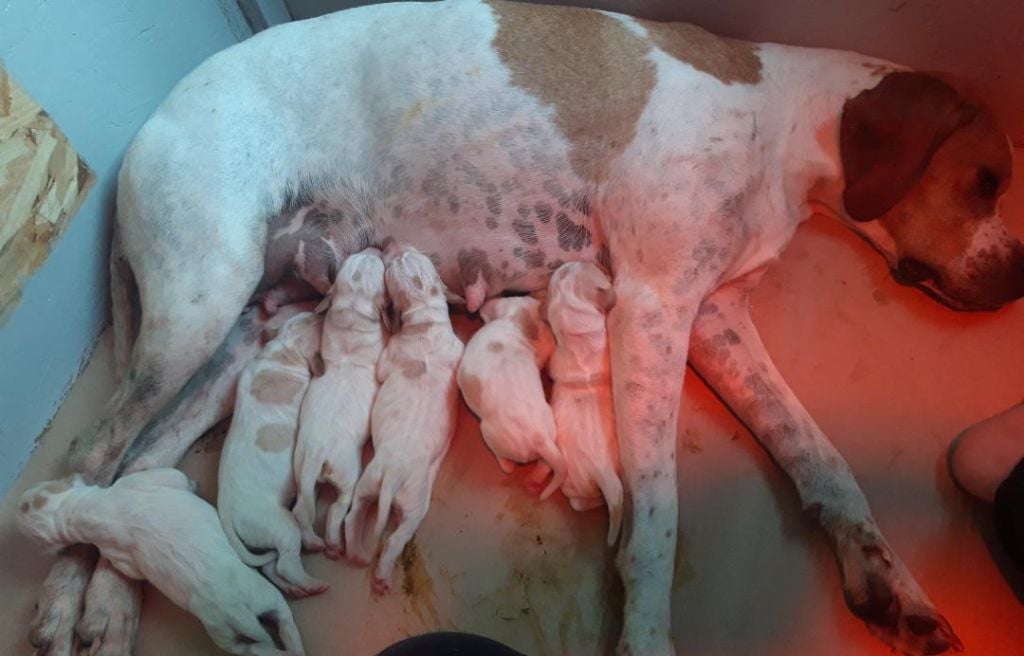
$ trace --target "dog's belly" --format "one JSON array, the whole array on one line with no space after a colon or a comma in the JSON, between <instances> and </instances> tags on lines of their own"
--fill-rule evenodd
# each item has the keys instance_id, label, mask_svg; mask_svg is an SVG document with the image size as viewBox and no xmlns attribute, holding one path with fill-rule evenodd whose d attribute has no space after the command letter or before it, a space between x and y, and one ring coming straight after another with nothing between
<instances>
[{"instance_id":1,"label":"dog's belly","mask_svg":"<svg viewBox=\"0 0 1024 656\"><path fill-rule=\"evenodd\" d=\"M325 292L345 256L372 245L378 246L390 239L417 247L431 258L451 292L461 295L465 287L482 279L490 297L505 291L534 291L545 287L552 272L566 261L596 259L603 246L595 226L591 189L570 175L538 174L538 170L509 166L496 170L481 163L508 160L508 153L498 150L483 153L475 160L461 154L467 148L460 148L435 161L388 161L373 177L373 184L355 184L348 180L322 186L281 211L270 223L263 288L293 274Z\"/></svg>"}]
</instances>

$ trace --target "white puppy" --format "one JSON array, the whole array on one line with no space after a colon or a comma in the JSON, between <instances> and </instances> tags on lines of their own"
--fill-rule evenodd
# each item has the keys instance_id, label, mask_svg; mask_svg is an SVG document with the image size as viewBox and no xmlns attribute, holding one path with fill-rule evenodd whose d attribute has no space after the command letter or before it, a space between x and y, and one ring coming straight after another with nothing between
<instances>
[{"instance_id":1,"label":"white puppy","mask_svg":"<svg viewBox=\"0 0 1024 656\"><path fill-rule=\"evenodd\" d=\"M260 575L242 563L227 541L213 507L194 494L194 486L183 473L175 469L153 469L126 475L107 488L86 485L79 475L34 486L22 496L17 520L20 529L27 535L57 548L79 543L93 543L121 574L133 579L148 580L171 601L199 618L217 646L232 654L259 656L304 654L300 637L290 610L280 593Z\"/></svg>"},{"instance_id":2,"label":"white puppy","mask_svg":"<svg viewBox=\"0 0 1024 656\"><path fill-rule=\"evenodd\" d=\"M583 511L600 506L602 493L609 510L608 545L614 544L621 522L623 499L623 489L619 476L619 459L612 399L606 313L616 302L610 279L594 264L573 261L555 270L549 285L547 316L557 345L548 364L553 383L551 404L557 429L557 439L567 464L567 476L561 488L575 511Z\"/></svg>"},{"instance_id":3,"label":"white puppy","mask_svg":"<svg viewBox=\"0 0 1024 656\"><path fill-rule=\"evenodd\" d=\"M429 505L432 486L455 429L458 393L456 382L456 371L464 346L452 329L441 280L430 260L416 249L389 249L385 277L387 292L400 319L398 332L392 336L378 364L377 373L381 386L372 410L371 422L374 456L357 484L353 506L345 522L346 553L354 561L366 564L378 546L392 508L397 512L397 526L384 545L374 576L374 590L380 593L389 590L392 571L398 557L426 515ZM369 526L369 513L375 499L377 503L376 522Z\"/></svg>"},{"instance_id":4,"label":"white puppy","mask_svg":"<svg viewBox=\"0 0 1024 656\"><path fill-rule=\"evenodd\" d=\"M375 369L385 344L384 317L387 303L384 282L384 266L379 249L368 249L345 259L329 295L317 310L328 307L321 340L321 351L325 374L312 380L302 405L294 462L298 494L293 512L302 531L304 545L311 549L323 548L324 542L313 532L317 481L327 482L337 489L338 497L328 511L325 534L329 556L341 555L341 525L348 511L361 468L363 447L370 434L370 414L378 386Z\"/></svg>"},{"instance_id":5,"label":"white puppy","mask_svg":"<svg viewBox=\"0 0 1024 656\"><path fill-rule=\"evenodd\" d=\"M292 461L301 404L312 374L323 373L318 352L323 321L321 316L306 312L289 319L263 350L245 369L239 382L234 415L222 452L219 470L218 510L225 533L243 561L262 570L267 577L288 594L296 597L323 592L328 585L309 576L301 565L301 536L299 527L290 511L295 492ZM265 550L258 554L251 550Z\"/></svg>"},{"instance_id":6,"label":"white puppy","mask_svg":"<svg viewBox=\"0 0 1024 656\"><path fill-rule=\"evenodd\" d=\"M516 463L528 463L540 460L530 482L539 484L551 474L551 479L540 495L544 500L561 485L566 475L565 461L556 443L556 429L552 411L546 400L541 377L541 370L553 351L554 341L551 331L541 314L541 302L531 296L489 299L479 313L485 324L468 342L458 370L458 383L468 407L480 418L481 435L505 473L512 473Z\"/></svg>"}]
</instances>

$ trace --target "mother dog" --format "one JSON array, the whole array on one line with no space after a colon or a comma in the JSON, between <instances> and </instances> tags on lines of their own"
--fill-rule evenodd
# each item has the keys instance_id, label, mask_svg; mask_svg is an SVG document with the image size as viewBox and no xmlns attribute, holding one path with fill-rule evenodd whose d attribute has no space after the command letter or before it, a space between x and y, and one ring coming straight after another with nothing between
<instances>
[{"instance_id":1,"label":"mother dog","mask_svg":"<svg viewBox=\"0 0 1024 656\"><path fill-rule=\"evenodd\" d=\"M884 640L906 654L933 654L960 648L959 641L881 534L849 469L773 367L748 315L747 294L814 208L831 214L872 243L899 276L957 308L994 308L1024 294L1024 249L999 220L997 202L1011 180L1011 146L993 118L936 79L856 54L725 40L688 25L656 23L604 12L476 0L366 7L272 29L211 58L182 81L139 133L121 168L112 269L116 347L124 375L104 419L72 445L71 467L103 485L125 468L125 453L150 465L171 464L184 447L169 443L168 419L181 404L181 389L200 390L236 365L219 345L252 328L235 324L254 293L293 273L324 293L342 257L391 237L430 253L450 291L472 302L507 291L538 291L564 260L594 260L611 267L618 302L609 317L614 396L630 516L617 559L626 595L620 654L671 654L670 597L677 523L676 424L683 376L688 358L792 478L807 514L822 526L836 552L847 602ZM84 601L83 640L103 642L106 654L128 654L138 596L110 572L87 586L91 559L80 550L59 560L47 582L31 638L46 654L66 654Z\"/></svg>"}]
</instances>

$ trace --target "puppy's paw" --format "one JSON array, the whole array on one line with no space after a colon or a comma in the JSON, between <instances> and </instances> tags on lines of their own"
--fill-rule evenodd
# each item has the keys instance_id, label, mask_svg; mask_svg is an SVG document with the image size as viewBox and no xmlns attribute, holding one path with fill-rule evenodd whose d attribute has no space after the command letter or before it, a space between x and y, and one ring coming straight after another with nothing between
<instances>
[{"instance_id":1,"label":"puppy's paw","mask_svg":"<svg viewBox=\"0 0 1024 656\"><path fill-rule=\"evenodd\" d=\"M75 648L75 627L81 615L83 600L96 557L96 550L86 545L77 545L62 551L44 583L36 608L36 614L29 628L29 642L36 650L36 656L72 656Z\"/></svg>"},{"instance_id":2,"label":"puppy's paw","mask_svg":"<svg viewBox=\"0 0 1024 656\"><path fill-rule=\"evenodd\" d=\"M852 612L866 623L871 631L895 651L910 656L921 656L963 651L963 646L948 622L933 606L910 573L877 532L861 528L854 528L845 532L837 544L842 572L845 599Z\"/></svg>"},{"instance_id":3,"label":"puppy's paw","mask_svg":"<svg viewBox=\"0 0 1024 656\"><path fill-rule=\"evenodd\" d=\"M132 652L141 611L142 597L142 583L122 577L107 560L101 558L87 590L83 615L77 626L77 633L81 647L80 654L86 656L129 656Z\"/></svg>"},{"instance_id":4,"label":"puppy's paw","mask_svg":"<svg viewBox=\"0 0 1024 656\"><path fill-rule=\"evenodd\" d=\"M310 553L318 553L324 551L327 547L325 542L311 530L304 530L302 536L302 542L303 550Z\"/></svg>"},{"instance_id":5,"label":"puppy's paw","mask_svg":"<svg viewBox=\"0 0 1024 656\"><path fill-rule=\"evenodd\" d=\"M389 594L391 590L391 584L390 579L377 576L374 576L372 582L372 591L374 595L381 596Z\"/></svg>"}]
</instances>

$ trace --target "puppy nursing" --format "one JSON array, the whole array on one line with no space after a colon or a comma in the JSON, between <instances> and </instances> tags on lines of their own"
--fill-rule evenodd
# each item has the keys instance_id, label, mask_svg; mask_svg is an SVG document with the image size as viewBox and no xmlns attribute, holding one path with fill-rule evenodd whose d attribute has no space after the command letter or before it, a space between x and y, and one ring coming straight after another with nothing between
<instances>
[{"instance_id":1,"label":"puppy nursing","mask_svg":"<svg viewBox=\"0 0 1024 656\"><path fill-rule=\"evenodd\" d=\"M480 313L485 325L470 339L459 367L458 382L467 405L480 419L481 436L505 473L512 473L516 463L523 464L541 460L531 478L539 483L552 472L551 480L541 493L541 499L545 499L563 483L566 473L565 461L556 443L556 428L551 408L546 401L540 372L554 348L554 339L540 311L541 302L531 297L494 298L485 304Z\"/></svg>"},{"instance_id":2,"label":"puppy nursing","mask_svg":"<svg viewBox=\"0 0 1024 656\"><path fill-rule=\"evenodd\" d=\"M345 259L325 304L329 304L323 327L321 346L324 374L311 382L302 404L294 463L298 494L293 512L302 532L304 546L309 549L323 548L324 543L313 531L317 482L327 482L337 489L338 497L328 510L325 533L328 555L339 555L341 550L341 525L348 511L360 472L363 447L370 434L370 414L378 387L375 369L386 342L382 317L387 303L384 282L384 266L379 250L369 249Z\"/></svg>"},{"instance_id":3,"label":"puppy nursing","mask_svg":"<svg viewBox=\"0 0 1024 656\"><path fill-rule=\"evenodd\" d=\"M610 279L594 264L575 262L566 264L555 271L549 284L548 319L557 344L549 363L549 372L553 381L551 404L557 431L557 439L567 464L567 476L561 488L574 510L581 511L597 507L602 503L602 495L609 508L608 545L614 544L621 522L624 491L619 476L619 461L613 409L606 314L615 302Z\"/></svg>"},{"instance_id":4,"label":"puppy nursing","mask_svg":"<svg viewBox=\"0 0 1024 656\"><path fill-rule=\"evenodd\" d=\"M255 360L248 365L240 378L234 415L222 452L219 470L218 510L225 533L243 561L252 566L261 568L265 575L281 589L292 596L304 596L324 591L328 585L309 576L301 565L301 536L299 526L289 509L294 496L293 454L301 404L312 374L323 371L318 353L323 319L311 313L302 313L288 320Z\"/></svg>"},{"instance_id":5,"label":"puppy nursing","mask_svg":"<svg viewBox=\"0 0 1024 656\"><path fill-rule=\"evenodd\" d=\"M396 527L385 542L374 575L374 590L387 592L396 560L426 515L434 481L455 429L457 402L456 369L463 351L463 344L453 331L441 280L430 260L416 249L408 248L387 254L385 277L387 291L400 322L399 331L390 338L377 367L377 376L381 386L372 409L371 422L374 456L357 484L352 508L345 521L346 554L356 562L368 563L380 540L393 508L397 517ZM370 515L374 500L377 504L376 518L371 520Z\"/></svg>"},{"instance_id":6,"label":"puppy nursing","mask_svg":"<svg viewBox=\"0 0 1024 656\"><path fill-rule=\"evenodd\" d=\"M217 646L234 655L266 656L304 653L290 609L279 592L259 574L243 564L229 544L213 508L193 493L191 482L176 469L154 469L126 475L107 488L86 485L79 476L41 484L24 493L17 520L21 531L56 548L84 542L94 544L116 569L129 578L148 580L174 603L198 617Z\"/></svg>"}]
</instances>

